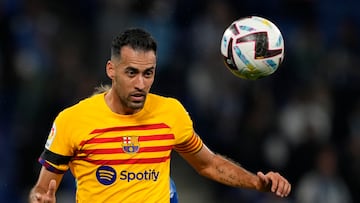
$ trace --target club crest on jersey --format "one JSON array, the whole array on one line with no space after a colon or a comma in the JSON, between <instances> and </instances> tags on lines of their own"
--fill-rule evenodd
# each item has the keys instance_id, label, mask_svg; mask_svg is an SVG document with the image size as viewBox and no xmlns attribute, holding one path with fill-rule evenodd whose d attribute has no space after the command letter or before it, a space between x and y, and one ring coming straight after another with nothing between
<instances>
[{"instance_id":1,"label":"club crest on jersey","mask_svg":"<svg viewBox=\"0 0 360 203\"><path fill-rule=\"evenodd\" d=\"M122 145L122 149L123 149L125 153L134 153L138 152L139 148L138 136L124 136L123 139Z\"/></svg>"}]
</instances>

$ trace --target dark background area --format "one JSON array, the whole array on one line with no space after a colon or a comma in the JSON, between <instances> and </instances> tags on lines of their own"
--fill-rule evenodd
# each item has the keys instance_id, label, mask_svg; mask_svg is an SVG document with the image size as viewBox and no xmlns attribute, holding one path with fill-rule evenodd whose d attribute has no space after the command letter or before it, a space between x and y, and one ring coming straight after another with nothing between
<instances>
[{"instance_id":1,"label":"dark background area","mask_svg":"<svg viewBox=\"0 0 360 203\"><path fill-rule=\"evenodd\" d=\"M25 202L27 193L35 183L40 167L36 160L42 151L53 120L59 111L90 95L96 86L111 83L105 74L105 65L110 55L110 43L113 36L127 27L143 27L153 34L159 45L157 74L153 92L178 98L188 110L193 119L196 130L211 149L232 159L251 171L279 171L290 180L294 189L290 197L282 200L271 195L252 191L234 189L200 178L175 155L172 165L172 169L182 202L280 202L304 202L306 198L316 196L318 203L325 202L328 197L335 202L360 202L359 190L360 186L360 30L360 2L355 0L313 0L223 1L157 0L153 1L137 0L74 0L53 1L37 0L0 0L0 202ZM223 33L233 20L250 15L256 15L268 18L279 26L285 40L285 61L272 76L255 81L247 81L235 77L224 66L220 53L220 41ZM67 196L73 201L73 181L70 176L66 176L59 192L59 198ZM323 183L327 188L315 183Z\"/></svg>"}]
</instances>

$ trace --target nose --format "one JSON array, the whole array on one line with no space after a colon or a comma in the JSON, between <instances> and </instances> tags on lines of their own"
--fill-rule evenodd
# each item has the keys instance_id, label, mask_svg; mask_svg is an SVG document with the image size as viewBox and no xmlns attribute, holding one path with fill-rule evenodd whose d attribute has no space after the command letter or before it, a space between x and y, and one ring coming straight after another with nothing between
<instances>
[{"instance_id":1,"label":"nose","mask_svg":"<svg viewBox=\"0 0 360 203\"><path fill-rule=\"evenodd\" d=\"M136 79L135 86L137 89L141 89L141 90L145 88L145 78L143 76L139 75Z\"/></svg>"}]
</instances>

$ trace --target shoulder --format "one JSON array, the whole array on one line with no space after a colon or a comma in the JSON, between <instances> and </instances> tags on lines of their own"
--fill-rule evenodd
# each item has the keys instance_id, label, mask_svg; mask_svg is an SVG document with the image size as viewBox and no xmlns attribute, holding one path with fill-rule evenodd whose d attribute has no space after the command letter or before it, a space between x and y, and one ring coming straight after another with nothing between
<instances>
[{"instance_id":1,"label":"shoulder","mask_svg":"<svg viewBox=\"0 0 360 203\"><path fill-rule=\"evenodd\" d=\"M156 94L151 94L153 93L149 94L147 99L150 106L154 107L155 106L159 107L174 108L183 108L183 106L181 102L177 99L173 97L169 97L163 96Z\"/></svg>"},{"instance_id":2,"label":"shoulder","mask_svg":"<svg viewBox=\"0 0 360 203\"><path fill-rule=\"evenodd\" d=\"M96 107L102 106L101 105L101 99L103 96L103 94L97 94L90 97L85 98L81 100L77 103L63 109L59 114L59 116L67 117L71 117L75 115L77 115L77 116L82 114L88 112Z\"/></svg>"},{"instance_id":3,"label":"shoulder","mask_svg":"<svg viewBox=\"0 0 360 203\"><path fill-rule=\"evenodd\" d=\"M176 120L183 120L184 122L190 120L190 116L188 112L181 102L177 99L176 98L157 95L153 94L149 94L147 99L147 103L145 108L145 112L159 115L169 118L176 118Z\"/></svg>"},{"instance_id":4,"label":"shoulder","mask_svg":"<svg viewBox=\"0 0 360 203\"><path fill-rule=\"evenodd\" d=\"M179 102L178 99L177 99L173 97L163 96L158 94L150 93L148 95L148 99L161 102L171 102L175 101Z\"/></svg>"}]
</instances>

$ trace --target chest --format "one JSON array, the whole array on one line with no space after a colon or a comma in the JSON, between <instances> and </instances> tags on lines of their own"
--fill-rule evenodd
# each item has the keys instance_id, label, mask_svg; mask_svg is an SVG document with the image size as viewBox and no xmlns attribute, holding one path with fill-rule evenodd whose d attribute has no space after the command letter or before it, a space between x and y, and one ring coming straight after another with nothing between
<instances>
[{"instance_id":1,"label":"chest","mask_svg":"<svg viewBox=\"0 0 360 203\"><path fill-rule=\"evenodd\" d=\"M114 162L114 164L124 164L135 160L138 162L147 162L151 159L165 157L169 156L175 143L176 133L169 122L159 120L147 119L149 120L126 119L88 119L89 117L87 119L79 120L78 126L83 126L74 131L72 136L76 139L77 158L82 158L86 157L92 160L119 160Z\"/></svg>"}]
</instances>

